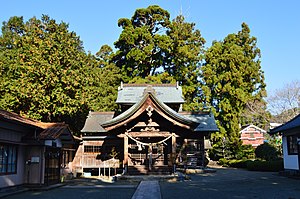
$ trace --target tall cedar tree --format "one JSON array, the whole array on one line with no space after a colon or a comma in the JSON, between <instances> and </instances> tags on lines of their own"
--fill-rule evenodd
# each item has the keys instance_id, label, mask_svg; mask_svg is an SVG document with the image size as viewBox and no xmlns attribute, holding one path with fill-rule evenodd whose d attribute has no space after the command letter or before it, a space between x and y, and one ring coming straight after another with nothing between
<instances>
[{"instance_id":1,"label":"tall cedar tree","mask_svg":"<svg viewBox=\"0 0 300 199\"><path fill-rule=\"evenodd\" d=\"M202 87L207 101L212 107L220 130L221 131L212 135L215 152L227 150L232 152L233 157L236 154L241 144L239 132L240 119L242 114L246 107L248 101L252 101L263 102L263 98L266 95L264 79L264 75L260 65L260 49L256 46L257 40L255 37L250 36L250 30L247 24L243 23L242 26L242 30L235 34L229 34L223 41L213 42L212 46L208 49L205 55L205 63L202 69Z\"/></svg>"},{"instance_id":2,"label":"tall cedar tree","mask_svg":"<svg viewBox=\"0 0 300 199\"><path fill-rule=\"evenodd\" d=\"M200 62L202 57L205 40L202 38L199 30L195 30L195 24L185 22L183 16L178 16L171 22L169 18L170 14L165 10L156 5L143 9L137 9L131 19L121 18L117 24L124 29L115 44L117 51L112 60L123 72L123 81L128 82L149 82L149 80L166 83L167 79L159 80L157 79L166 77L166 74L162 75L157 75L160 73L166 73L182 85L185 99L187 103L185 109L191 109L200 105L197 103L193 104L199 95L199 83L197 79L199 75ZM155 78L147 77L149 76L156 76ZM136 79L146 79L146 81Z\"/></svg>"},{"instance_id":3,"label":"tall cedar tree","mask_svg":"<svg viewBox=\"0 0 300 199\"><path fill-rule=\"evenodd\" d=\"M59 122L63 121L69 124L71 128L77 132L81 129L89 109L89 96L97 96L97 85L95 81L95 74L99 74L100 68L96 67L97 62L94 57L85 53L81 42L78 36L73 32L68 31L68 25L63 22L58 24L47 16L43 15L41 20L34 17L24 23L22 17L11 17L8 22L3 22L2 33L0 37L0 69L1 73L0 94L0 108L11 111L36 119L43 121Z\"/></svg>"},{"instance_id":4,"label":"tall cedar tree","mask_svg":"<svg viewBox=\"0 0 300 199\"><path fill-rule=\"evenodd\" d=\"M95 86L93 90L94 92L92 96L89 96L89 103L91 110L96 111L112 111L118 108L115 102L117 97L118 87L120 84L122 75L120 70L115 64L110 62L111 58L114 54L112 48L107 45L103 45L100 49L96 54L97 66L98 66L94 74L93 72Z\"/></svg>"}]
</instances>

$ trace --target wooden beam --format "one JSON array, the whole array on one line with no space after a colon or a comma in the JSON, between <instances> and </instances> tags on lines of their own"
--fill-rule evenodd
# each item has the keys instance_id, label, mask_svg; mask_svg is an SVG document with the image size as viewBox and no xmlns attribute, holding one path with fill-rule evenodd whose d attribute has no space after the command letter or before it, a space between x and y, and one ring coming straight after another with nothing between
<instances>
[{"instance_id":1,"label":"wooden beam","mask_svg":"<svg viewBox=\"0 0 300 199\"><path fill-rule=\"evenodd\" d=\"M133 137L167 137L171 135L171 133L169 132L162 131L164 132L129 132L128 134Z\"/></svg>"}]
</instances>

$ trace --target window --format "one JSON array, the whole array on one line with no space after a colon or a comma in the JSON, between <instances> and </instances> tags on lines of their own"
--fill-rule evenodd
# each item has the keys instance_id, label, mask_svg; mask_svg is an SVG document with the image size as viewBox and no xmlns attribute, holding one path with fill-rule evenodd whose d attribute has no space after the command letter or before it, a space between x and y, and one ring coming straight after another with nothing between
<instances>
[{"instance_id":1,"label":"window","mask_svg":"<svg viewBox=\"0 0 300 199\"><path fill-rule=\"evenodd\" d=\"M0 143L0 175L11 174L15 174L17 171L17 146L15 145L11 145Z\"/></svg>"},{"instance_id":2,"label":"window","mask_svg":"<svg viewBox=\"0 0 300 199\"><path fill-rule=\"evenodd\" d=\"M293 136L287 136L288 152L289 155L294 155L298 154L297 143L297 136L295 135L291 135Z\"/></svg>"},{"instance_id":3,"label":"window","mask_svg":"<svg viewBox=\"0 0 300 199\"><path fill-rule=\"evenodd\" d=\"M102 147L100 146L84 146L84 153L97 153L101 152Z\"/></svg>"}]
</instances>

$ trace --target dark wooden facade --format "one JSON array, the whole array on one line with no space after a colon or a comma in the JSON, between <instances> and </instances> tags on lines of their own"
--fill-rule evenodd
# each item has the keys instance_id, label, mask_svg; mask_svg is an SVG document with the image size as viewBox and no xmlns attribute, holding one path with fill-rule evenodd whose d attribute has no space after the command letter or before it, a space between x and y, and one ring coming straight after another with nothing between
<instances>
[{"instance_id":1,"label":"dark wooden facade","mask_svg":"<svg viewBox=\"0 0 300 199\"><path fill-rule=\"evenodd\" d=\"M94 154L94 159L98 155L106 157L112 148L116 149L118 156L122 163L120 166L123 170L123 173L141 174L142 173L168 173L174 171L175 166L182 166L186 165L196 167L203 167L204 151L204 138L211 132L218 130L212 114L208 112L195 114L189 113L177 113L181 102L168 104L161 101L157 95L157 88L147 85L143 85L143 90L142 97L133 104L127 103L121 104L121 113L113 116L109 119L103 122L99 121L101 127L97 129L88 128L98 122L92 123L92 118L94 113L90 113L90 118L87 119L86 125L83 131L83 147L80 161L77 164L87 158L87 153L84 153L84 147L91 143L98 144L101 149ZM95 170L103 164L104 160L98 159L98 165L93 166ZM78 168L82 167L83 171L91 165L86 164L77 166ZM98 113L98 116L104 113Z\"/></svg>"},{"instance_id":2,"label":"dark wooden facade","mask_svg":"<svg viewBox=\"0 0 300 199\"><path fill-rule=\"evenodd\" d=\"M21 185L26 184L41 186L60 182L60 180L64 170L68 167L68 163L72 162L72 158L75 154L75 140L67 125L63 123L46 123L33 120L23 117L17 114L2 110L0 110L0 188L4 187Z\"/></svg>"}]
</instances>

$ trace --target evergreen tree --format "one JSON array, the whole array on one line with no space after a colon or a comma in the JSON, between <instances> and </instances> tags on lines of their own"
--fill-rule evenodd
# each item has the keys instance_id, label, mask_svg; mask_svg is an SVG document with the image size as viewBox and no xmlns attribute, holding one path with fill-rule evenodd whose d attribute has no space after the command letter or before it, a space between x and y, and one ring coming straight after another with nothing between
<instances>
[{"instance_id":1,"label":"evergreen tree","mask_svg":"<svg viewBox=\"0 0 300 199\"><path fill-rule=\"evenodd\" d=\"M183 92L186 102L185 109L189 110L199 106L199 82L198 78L199 74L200 62L202 58L205 40L202 37L199 30L195 30L195 24L185 22L184 17L180 15L172 21L169 20L170 15L167 11L155 5L144 9L137 9L131 19L120 19L118 24L124 29L119 38L115 43L115 46L118 50L111 60L123 71L123 82L135 81L140 78L144 79L149 76L164 77L156 74L163 73L167 73L171 76L183 86Z\"/></svg>"},{"instance_id":2,"label":"evergreen tree","mask_svg":"<svg viewBox=\"0 0 300 199\"><path fill-rule=\"evenodd\" d=\"M199 81L198 79L200 67L201 62L203 58L204 48L205 41L201 34L199 30L195 29L195 23L187 23L182 15L178 15L172 22L169 27L167 34L172 42L171 48L166 52L166 63L164 66L165 71L172 75L183 87L183 93L186 102L183 108L186 110L195 110L199 109L199 106L202 106L202 101L199 97L201 93Z\"/></svg>"},{"instance_id":3,"label":"evergreen tree","mask_svg":"<svg viewBox=\"0 0 300 199\"><path fill-rule=\"evenodd\" d=\"M85 88L92 84L94 80L91 75L94 68L95 60L85 54L82 43L76 33L68 31L68 24L63 22L59 23L47 16L43 15L40 20L34 17L24 23L22 17L11 17L8 22L3 22L2 33L0 37L1 78L0 89L0 108L43 121L59 122L63 121L69 124L73 130L78 132L82 127L89 109L87 99L88 94L84 92Z\"/></svg>"},{"instance_id":4,"label":"evergreen tree","mask_svg":"<svg viewBox=\"0 0 300 199\"><path fill-rule=\"evenodd\" d=\"M239 132L241 120L240 119L248 101L262 101L266 94L265 90L264 75L260 65L260 49L256 46L257 40L255 37L250 36L250 30L247 24L243 23L242 26L242 30L235 34L229 34L223 41L213 42L212 46L208 49L205 55L205 63L202 69L202 86L207 102L212 106L220 131L219 133L213 134L212 138L214 142L214 147L215 149L222 146L222 140L224 139L228 141L230 149L233 153L237 152L241 144Z\"/></svg>"},{"instance_id":5,"label":"evergreen tree","mask_svg":"<svg viewBox=\"0 0 300 199\"><path fill-rule=\"evenodd\" d=\"M165 30L169 24L169 13L158 6L150 6L145 9L137 9L131 19L122 18L118 20L118 25L122 27L123 30L119 38L115 43L115 47L119 49L113 59L117 66L123 70L123 81L128 82L132 77L138 76L145 78L146 76L153 75L157 72L156 70L162 66L164 62L164 49L168 49L171 43L170 39L165 34Z\"/></svg>"}]
</instances>

